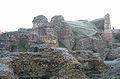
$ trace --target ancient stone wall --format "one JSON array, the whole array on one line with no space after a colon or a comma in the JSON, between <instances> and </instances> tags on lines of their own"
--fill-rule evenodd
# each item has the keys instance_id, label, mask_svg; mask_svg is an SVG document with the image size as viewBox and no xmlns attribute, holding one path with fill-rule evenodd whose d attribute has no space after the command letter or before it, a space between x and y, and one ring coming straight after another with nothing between
<instances>
[{"instance_id":1,"label":"ancient stone wall","mask_svg":"<svg viewBox=\"0 0 120 79\"><path fill-rule=\"evenodd\" d=\"M9 51L14 51L12 52L19 51L18 47L20 50L31 51L35 51L30 49L34 49L37 50L42 48L44 48L42 49L49 47L64 47L70 50L75 50L88 49L92 50L96 52L99 48L104 48L104 47L106 44L109 48L111 46L112 38L112 36L111 27L109 14L108 14L103 18L92 21L83 21L85 20L73 21L69 22L64 20L64 17L60 15L52 17L50 23L49 23L47 19L44 15L40 15L35 17L34 18L32 22L33 24L33 28L31 29L19 29L18 31L12 32L7 33L3 34L1 36L3 35L4 37L5 44L0 46L2 46L6 49L9 49ZM70 26L71 24L75 27ZM21 43L25 43L24 45ZM98 45L101 43L102 45ZM2 37L0 39L2 40ZM105 44L103 44L104 43L105 41ZM20 47L18 46L21 45ZM77 29L76 27L77 25ZM79 28L80 27L82 28ZM94 40L95 39L97 40Z\"/></svg>"},{"instance_id":2,"label":"ancient stone wall","mask_svg":"<svg viewBox=\"0 0 120 79\"><path fill-rule=\"evenodd\" d=\"M51 49L46 50L48 51L36 52L28 52L24 53L20 52L16 52L11 54L12 61L10 63L12 64L9 64L12 69L13 67L13 71L16 76L20 79L28 79L30 78L35 79L33 78L42 79L88 79L88 78L82 71L82 64L79 62L78 62L76 58L69 53L69 51L63 48L53 48Z\"/></svg>"},{"instance_id":3,"label":"ancient stone wall","mask_svg":"<svg viewBox=\"0 0 120 79\"><path fill-rule=\"evenodd\" d=\"M50 28L48 21L46 17L42 15L35 17L32 22L33 22L33 35L32 33L33 36L31 37L34 37L29 40L33 39L35 43L36 42L37 43L33 45L35 46L32 45L34 44L31 44L33 47L36 47L39 49L43 48L40 46L43 44L47 44L42 46L53 47L57 47L58 46L57 37L55 34L54 30L52 29L54 28Z\"/></svg>"},{"instance_id":4,"label":"ancient stone wall","mask_svg":"<svg viewBox=\"0 0 120 79\"><path fill-rule=\"evenodd\" d=\"M9 52L5 53L5 51L2 55L0 52L0 78L11 79L96 79L100 78L102 79L102 75L104 71L105 67L104 63L100 59L96 57L92 51L86 50L70 51L64 48L50 48L41 52Z\"/></svg>"}]
</instances>

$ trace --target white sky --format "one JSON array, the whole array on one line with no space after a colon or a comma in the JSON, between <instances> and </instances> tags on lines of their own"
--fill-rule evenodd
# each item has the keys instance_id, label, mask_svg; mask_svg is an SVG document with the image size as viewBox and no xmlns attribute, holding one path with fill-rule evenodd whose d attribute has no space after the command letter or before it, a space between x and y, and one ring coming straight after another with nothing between
<instances>
[{"instance_id":1,"label":"white sky","mask_svg":"<svg viewBox=\"0 0 120 79\"><path fill-rule=\"evenodd\" d=\"M92 20L98 18L105 17L103 16L107 13L110 13L111 17L111 23L112 27L119 28L120 30L120 8L120 4L119 2L120 0L0 0L0 29L2 29L2 31L12 31L16 30L21 27L22 28L31 28L32 26L32 21L35 16L40 15L45 15L49 20L50 22L50 18L55 15L63 15L66 21L67 20Z\"/></svg>"}]
</instances>

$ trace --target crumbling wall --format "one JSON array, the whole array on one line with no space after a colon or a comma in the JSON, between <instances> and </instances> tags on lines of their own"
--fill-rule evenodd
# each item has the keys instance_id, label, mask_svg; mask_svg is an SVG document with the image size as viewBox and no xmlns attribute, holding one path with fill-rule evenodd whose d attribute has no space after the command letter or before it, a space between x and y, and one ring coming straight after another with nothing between
<instances>
[{"instance_id":1,"label":"crumbling wall","mask_svg":"<svg viewBox=\"0 0 120 79\"><path fill-rule=\"evenodd\" d=\"M106 14L104 18L105 18L104 28L103 33L103 37L106 42L108 46L113 46L111 45L112 43L112 32L111 28L110 15L108 14Z\"/></svg>"},{"instance_id":2,"label":"crumbling wall","mask_svg":"<svg viewBox=\"0 0 120 79\"><path fill-rule=\"evenodd\" d=\"M20 47L24 47L26 49L20 49L27 51L33 51L34 53L34 49L38 51L40 51L37 49L44 49L50 47L62 47L66 48L70 50L78 50L89 49L95 52L104 52L99 50L101 50L107 47L110 48L111 46L112 39L112 35L110 23L110 18L108 13L104 18L99 19L91 21L80 20L76 21L65 21L63 16L60 15L52 17L50 23L49 23L47 19L44 15L40 15L35 17L34 18L32 22L33 23L33 27L30 31L26 29L19 29L18 31L10 33L6 33L4 37L2 37L6 39L4 41L7 43L2 47L6 46L5 49L15 52L15 51L19 51L19 47L20 48L18 44L22 43L22 42L26 41L26 43ZM21 42L21 39L22 41L24 37L25 39L25 40ZM2 35L4 35L3 33Z\"/></svg>"},{"instance_id":3,"label":"crumbling wall","mask_svg":"<svg viewBox=\"0 0 120 79\"><path fill-rule=\"evenodd\" d=\"M110 15L108 13L103 17L105 18L96 19L90 22L92 23L96 26L98 31L97 34L100 35L105 42L108 47L111 47L112 43L112 32L111 28Z\"/></svg>"},{"instance_id":4,"label":"crumbling wall","mask_svg":"<svg viewBox=\"0 0 120 79\"><path fill-rule=\"evenodd\" d=\"M57 47L58 46L57 37L55 34L54 30L52 29L54 28L50 28L49 23L47 19L44 15L38 15L40 16L36 16L33 20L32 22L33 24L33 29L32 27L33 30L32 35L30 39L30 43L29 41L30 45L30 48L34 48L37 47L38 49L42 49L50 47Z\"/></svg>"},{"instance_id":5,"label":"crumbling wall","mask_svg":"<svg viewBox=\"0 0 120 79\"><path fill-rule=\"evenodd\" d=\"M82 71L82 64L79 62L78 62L76 58L70 54L69 55L69 51L65 49L61 48L53 48L51 49L46 50L48 51L43 51L38 53L37 51L36 53L34 52L23 53L17 52L12 54L11 56L13 56L13 61L11 61L11 67L12 67L14 71L14 75L15 73L20 79L24 78L25 79L32 78L43 79L41 78L45 77L45 79L59 79L57 78L62 79L88 79L88 78Z\"/></svg>"}]
</instances>

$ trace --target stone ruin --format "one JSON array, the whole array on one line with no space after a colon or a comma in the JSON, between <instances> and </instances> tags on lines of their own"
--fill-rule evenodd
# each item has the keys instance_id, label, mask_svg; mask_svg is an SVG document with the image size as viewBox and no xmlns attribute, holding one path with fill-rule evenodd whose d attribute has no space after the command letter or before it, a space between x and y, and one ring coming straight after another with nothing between
<instances>
[{"instance_id":1,"label":"stone ruin","mask_svg":"<svg viewBox=\"0 0 120 79\"><path fill-rule=\"evenodd\" d=\"M37 16L33 19L32 24L33 22L33 28L29 29L24 29L20 28L19 30L14 32L10 32L4 33L0 35L1 48L11 52L24 51L36 52L49 47L62 47L66 48L70 50L83 50L88 49L96 52L100 52L99 49L103 47L110 47L112 43L112 34L110 21L109 14L107 14L104 18L98 19L91 21L82 20L74 21L65 21L63 16L60 16L62 15L52 17L51 21L49 23L47 19L44 15ZM23 44L25 45L20 45ZM86 45L87 43L87 47Z\"/></svg>"},{"instance_id":2,"label":"stone ruin","mask_svg":"<svg viewBox=\"0 0 120 79\"><path fill-rule=\"evenodd\" d=\"M70 21L65 21L63 16L60 15L52 17L50 22L48 22L47 18L43 15L35 16L32 22L33 23L33 27L29 29L24 29L22 28L18 29L18 31L2 33L0 36L0 68L2 68L0 71L5 72L0 74L0 78L3 79L103 79L104 73L106 69L106 65L103 61L106 57L107 53L108 53L112 46L112 34L109 14L108 14L103 18L98 19L91 21L84 20ZM6 72L3 68L7 69ZM6 75L2 74L6 73Z\"/></svg>"},{"instance_id":3,"label":"stone ruin","mask_svg":"<svg viewBox=\"0 0 120 79\"><path fill-rule=\"evenodd\" d=\"M49 25L48 21L46 17L42 15L35 17L32 22L33 24L33 29L32 27L33 32L31 34L30 40L29 45L30 43L30 48L31 48L35 49L31 51L36 52L40 49L44 49L50 47L57 47L58 45L57 36L56 36L54 31L53 28L49 27Z\"/></svg>"}]
</instances>

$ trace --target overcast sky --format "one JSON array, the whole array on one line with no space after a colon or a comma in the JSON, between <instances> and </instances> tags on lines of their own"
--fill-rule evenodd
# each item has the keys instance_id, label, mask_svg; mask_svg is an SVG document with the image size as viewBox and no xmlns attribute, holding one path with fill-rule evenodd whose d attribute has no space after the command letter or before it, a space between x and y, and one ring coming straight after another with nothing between
<instances>
[{"instance_id":1,"label":"overcast sky","mask_svg":"<svg viewBox=\"0 0 120 79\"><path fill-rule=\"evenodd\" d=\"M55 15L63 15L66 21L67 20L92 20L98 18L102 18L107 13L109 13L111 17L111 23L112 27L119 28L120 28L120 0L0 0L0 29L2 29L2 31L12 31L16 30L21 27L22 28L31 28L32 26L32 21L35 16L40 15L45 15L49 20L50 22L50 18Z\"/></svg>"}]
</instances>

